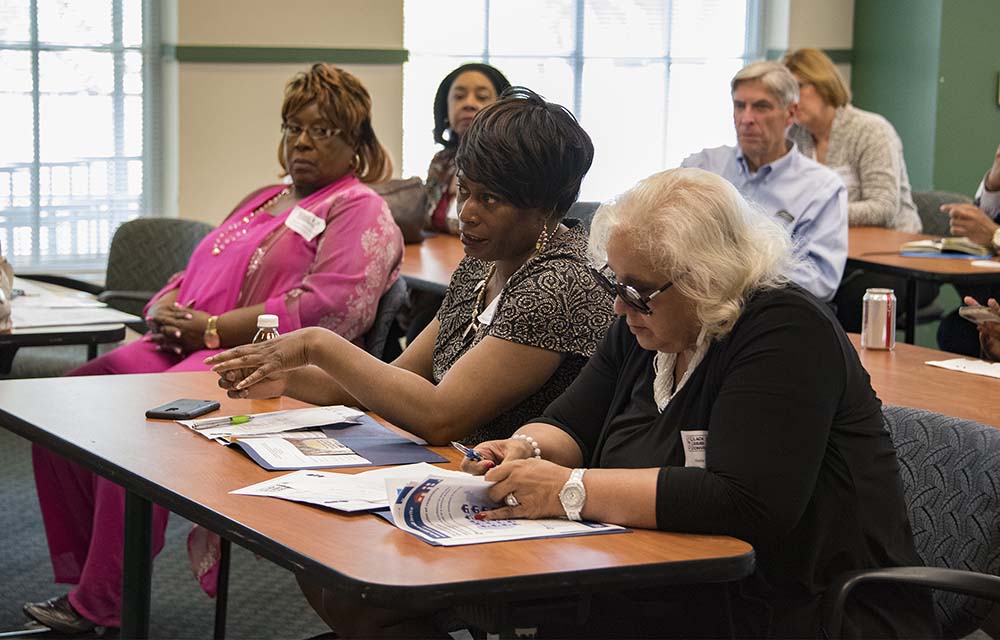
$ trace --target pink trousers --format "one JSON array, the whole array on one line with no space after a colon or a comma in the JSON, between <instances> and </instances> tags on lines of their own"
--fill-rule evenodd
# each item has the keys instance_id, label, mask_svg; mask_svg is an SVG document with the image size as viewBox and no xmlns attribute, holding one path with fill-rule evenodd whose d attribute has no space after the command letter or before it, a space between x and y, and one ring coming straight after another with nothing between
<instances>
[{"instance_id":1,"label":"pink trousers","mask_svg":"<svg viewBox=\"0 0 1000 640\"><path fill-rule=\"evenodd\" d=\"M36 484L56 582L76 585L69 593L70 602L86 618L98 625L120 627L121 619L125 492L123 488L104 478L38 446L32 446L32 452ZM216 351L203 350L184 357L156 351L153 343L142 339L118 348L73 371L67 375L95 375L208 370L201 360ZM153 504L153 556L162 549L169 510Z\"/></svg>"}]
</instances>

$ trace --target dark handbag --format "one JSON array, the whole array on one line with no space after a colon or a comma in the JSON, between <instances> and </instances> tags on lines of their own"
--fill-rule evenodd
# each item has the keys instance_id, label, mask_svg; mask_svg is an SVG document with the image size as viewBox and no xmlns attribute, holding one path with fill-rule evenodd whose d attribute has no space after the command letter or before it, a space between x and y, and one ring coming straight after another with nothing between
<instances>
[{"instance_id":1,"label":"dark handbag","mask_svg":"<svg viewBox=\"0 0 1000 640\"><path fill-rule=\"evenodd\" d=\"M425 225L427 211L427 194L422 181L418 176L404 179L395 179L380 183L368 185L387 202L395 222L402 232L406 244L421 243L424 237L422 231Z\"/></svg>"}]
</instances>

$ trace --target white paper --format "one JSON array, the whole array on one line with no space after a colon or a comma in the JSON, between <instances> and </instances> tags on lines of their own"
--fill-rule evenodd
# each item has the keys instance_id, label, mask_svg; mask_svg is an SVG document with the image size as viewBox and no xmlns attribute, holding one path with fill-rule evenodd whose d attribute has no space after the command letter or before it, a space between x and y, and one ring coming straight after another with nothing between
<instances>
[{"instance_id":1,"label":"white paper","mask_svg":"<svg viewBox=\"0 0 1000 640\"><path fill-rule=\"evenodd\" d=\"M341 405L315 407L254 414L249 422L237 425L225 423L199 429L199 427L230 416L223 416L193 420L180 420L179 423L193 429L209 439L218 439L280 433L285 431L337 424L358 424L358 419L364 415L355 409Z\"/></svg>"},{"instance_id":2,"label":"white paper","mask_svg":"<svg viewBox=\"0 0 1000 640\"><path fill-rule=\"evenodd\" d=\"M992 260L975 260L971 262L972 267L977 267L991 269L1000 269L1000 261Z\"/></svg>"},{"instance_id":3,"label":"white paper","mask_svg":"<svg viewBox=\"0 0 1000 640\"><path fill-rule=\"evenodd\" d=\"M404 482L424 479L430 475L463 477L469 475L462 472L439 468L425 462L378 469L356 474L316 471L299 471L230 492L234 494L274 497L317 505L349 512L384 508L389 505L385 486L386 478L398 478Z\"/></svg>"},{"instance_id":4,"label":"white paper","mask_svg":"<svg viewBox=\"0 0 1000 640\"><path fill-rule=\"evenodd\" d=\"M28 294L17 296L12 305L20 308L32 307L49 308L106 308L108 304L100 302L86 294L75 295L71 294L60 295L45 293L47 294Z\"/></svg>"},{"instance_id":5,"label":"white paper","mask_svg":"<svg viewBox=\"0 0 1000 640\"><path fill-rule=\"evenodd\" d=\"M15 328L27 328L61 326L71 326L101 324L119 324L129 322L142 322L142 318L110 308L81 308L77 307L59 308L12 304L12 313L11 317ZM13 300L16 304L20 297Z\"/></svg>"},{"instance_id":6,"label":"white paper","mask_svg":"<svg viewBox=\"0 0 1000 640\"><path fill-rule=\"evenodd\" d=\"M995 378L1000 378L1000 363L991 363L980 360L967 359L961 358L939 361L927 361L925 364L946 369L967 373Z\"/></svg>"},{"instance_id":7,"label":"white paper","mask_svg":"<svg viewBox=\"0 0 1000 640\"><path fill-rule=\"evenodd\" d=\"M434 545L451 546L533 538L584 535L602 533L625 532L625 528L616 525L555 519L476 520L475 514L500 506L489 498L487 493L491 484L479 476L455 477L429 477L417 482L391 478L386 480L386 493L392 499L391 512L396 526Z\"/></svg>"}]
</instances>

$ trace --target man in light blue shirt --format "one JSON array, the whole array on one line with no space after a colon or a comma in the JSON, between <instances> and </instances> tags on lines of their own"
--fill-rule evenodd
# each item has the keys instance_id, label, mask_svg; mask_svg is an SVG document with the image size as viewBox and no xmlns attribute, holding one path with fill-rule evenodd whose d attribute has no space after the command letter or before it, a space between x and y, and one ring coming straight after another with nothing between
<instances>
[{"instance_id":1,"label":"man in light blue shirt","mask_svg":"<svg viewBox=\"0 0 1000 640\"><path fill-rule=\"evenodd\" d=\"M798 83L787 68L777 62L757 62L744 67L731 81L734 121L738 143L736 147L725 146L703 150L686 158L681 166L699 168L718 174L733 183L744 197L757 205L788 229L794 243L797 262L786 275L793 281L824 301L831 300L839 285L846 263L848 234L847 191L840 177L831 170L799 153L796 146L784 136L798 107Z\"/></svg>"}]
</instances>

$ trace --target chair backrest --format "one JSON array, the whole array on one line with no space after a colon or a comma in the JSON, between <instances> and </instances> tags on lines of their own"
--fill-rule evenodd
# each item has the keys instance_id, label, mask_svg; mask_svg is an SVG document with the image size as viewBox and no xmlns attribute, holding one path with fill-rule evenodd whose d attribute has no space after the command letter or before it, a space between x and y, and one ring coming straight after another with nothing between
<instances>
[{"instance_id":1,"label":"chair backrest","mask_svg":"<svg viewBox=\"0 0 1000 640\"><path fill-rule=\"evenodd\" d=\"M380 359L385 359L386 344L397 316L408 298L408 289L404 279L400 276L389 290L384 293L380 299L373 325L365 337L365 348L368 353Z\"/></svg>"},{"instance_id":2,"label":"chair backrest","mask_svg":"<svg viewBox=\"0 0 1000 640\"><path fill-rule=\"evenodd\" d=\"M934 191L920 192L914 191L912 195L922 224L922 233L943 237L952 235L949 230L949 217L940 212L940 206L945 203L958 202L972 203L972 198L964 194L944 191Z\"/></svg>"},{"instance_id":3,"label":"chair backrest","mask_svg":"<svg viewBox=\"0 0 1000 640\"><path fill-rule=\"evenodd\" d=\"M601 203L588 201L576 201L567 212L566 217L580 220L584 227L588 232L595 213Z\"/></svg>"},{"instance_id":4,"label":"chair backrest","mask_svg":"<svg viewBox=\"0 0 1000 640\"><path fill-rule=\"evenodd\" d=\"M141 218L123 223L115 232L110 246L105 285L105 289L120 291L143 291L156 292L163 286L171 275L185 268L192 252L199 242L213 229L212 225L200 221L169 218ZM114 305L129 313L141 315L143 303L125 301Z\"/></svg>"},{"instance_id":5,"label":"chair backrest","mask_svg":"<svg viewBox=\"0 0 1000 640\"><path fill-rule=\"evenodd\" d=\"M926 565L998 575L1000 568L1000 429L931 412L904 407L886 406L883 410L887 426L897 450L906 502L917 550ZM935 591L934 596L937 616L947 637L963 637L978 628L991 611L992 603L955 593Z\"/></svg>"}]
</instances>

